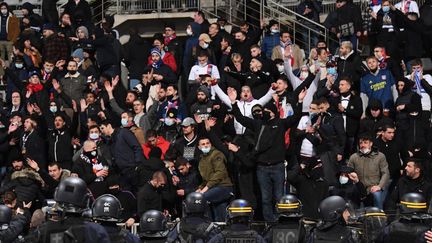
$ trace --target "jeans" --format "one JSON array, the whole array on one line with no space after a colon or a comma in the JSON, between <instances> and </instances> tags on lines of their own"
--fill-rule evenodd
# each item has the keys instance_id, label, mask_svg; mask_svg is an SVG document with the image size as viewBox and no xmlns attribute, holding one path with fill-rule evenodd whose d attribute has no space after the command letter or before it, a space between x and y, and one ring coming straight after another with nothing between
<instances>
[{"instance_id":1,"label":"jeans","mask_svg":"<svg viewBox=\"0 0 432 243\"><path fill-rule=\"evenodd\" d=\"M262 166L258 165L257 170L257 177L261 193L264 220L269 221L275 221L276 219L274 208L275 202L283 196L284 190L285 172L285 168L284 163L279 163L279 164L267 166Z\"/></svg>"},{"instance_id":2,"label":"jeans","mask_svg":"<svg viewBox=\"0 0 432 243\"><path fill-rule=\"evenodd\" d=\"M383 209L384 200L384 196L385 196L383 191L381 190L373 193L371 193L373 196L374 202L374 206L380 208L378 209Z\"/></svg>"},{"instance_id":3,"label":"jeans","mask_svg":"<svg viewBox=\"0 0 432 243\"><path fill-rule=\"evenodd\" d=\"M226 217L226 208L229 200L233 191L232 187L221 186L217 186L210 189L206 192L203 195L205 199L209 202L210 202L213 216L213 221L218 222L224 222Z\"/></svg>"}]
</instances>

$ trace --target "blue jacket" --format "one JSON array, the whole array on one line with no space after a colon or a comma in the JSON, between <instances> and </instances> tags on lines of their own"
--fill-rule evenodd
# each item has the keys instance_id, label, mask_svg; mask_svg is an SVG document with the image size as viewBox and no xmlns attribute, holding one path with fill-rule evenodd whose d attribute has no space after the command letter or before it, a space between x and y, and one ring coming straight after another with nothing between
<instances>
[{"instance_id":1,"label":"blue jacket","mask_svg":"<svg viewBox=\"0 0 432 243\"><path fill-rule=\"evenodd\" d=\"M266 35L263 40L262 43L261 49L264 54L269 58L271 58L273 48L278 45L280 44L280 35L279 33L273 34L269 33L271 34L266 34Z\"/></svg>"},{"instance_id":2,"label":"blue jacket","mask_svg":"<svg viewBox=\"0 0 432 243\"><path fill-rule=\"evenodd\" d=\"M198 39L201 32L200 30L201 28L199 24L194 22L190 23L192 29L193 35L189 37L186 41L185 46L183 58L183 65L184 71L188 74L190 70L188 69L192 66L190 66L190 61L193 47L197 47L199 42Z\"/></svg>"}]
</instances>

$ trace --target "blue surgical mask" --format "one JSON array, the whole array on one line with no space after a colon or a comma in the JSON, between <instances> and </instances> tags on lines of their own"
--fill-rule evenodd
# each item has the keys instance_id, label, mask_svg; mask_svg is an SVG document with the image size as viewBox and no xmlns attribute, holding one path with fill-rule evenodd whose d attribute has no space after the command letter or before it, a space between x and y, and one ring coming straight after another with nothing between
<instances>
[{"instance_id":1,"label":"blue surgical mask","mask_svg":"<svg viewBox=\"0 0 432 243\"><path fill-rule=\"evenodd\" d=\"M95 140L99 139L99 134L97 133L90 133L89 136L90 139Z\"/></svg>"},{"instance_id":2,"label":"blue surgical mask","mask_svg":"<svg viewBox=\"0 0 432 243\"><path fill-rule=\"evenodd\" d=\"M23 63L15 63L15 67L18 69L22 69L23 67Z\"/></svg>"},{"instance_id":3,"label":"blue surgical mask","mask_svg":"<svg viewBox=\"0 0 432 243\"><path fill-rule=\"evenodd\" d=\"M165 120L164 121L167 126L171 126L175 123L173 119L169 118L165 118Z\"/></svg>"},{"instance_id":4,"label":"blue surgical mask","mask_svg":"<svg viewBox=\"0 0 432 243\"><path fill-rule=\"evenodd\" d=\"M337 74L336 68L332 67L328 68L327 67L327 72L329 75L333 75L333 76Z\"/></svg>"},{"instance_id":5,"label":"blue surgical mask","mask_svg":"<svg viewBox=\"0 0 432 243\"><path fill-rule=\"evenodd\" d=\"M388 13L390 10L390 6L383 6L382 9L384 13Z\"/></svg>"},{"instance_id":6,"label":"blue surgical mask","mask_svg":"<svg viewBox=\"0 0 432 243\"><path fill-rule=\"evenodd\" d=\"M211 148L212 147L204 147L202 148L199 149L205 154L208 154L210 152Z\"/></svg>"},{"instance_id":7,"label":"blue surgical mask","mask_svg":"<svg viewBox=\"0 0 432 243\"><path fill-rule=\"evenodd\" d=\"M124 128L125 127L128 125L128 120L126 119L121 119L121 124Z\"/></svg>"}]
</instances>

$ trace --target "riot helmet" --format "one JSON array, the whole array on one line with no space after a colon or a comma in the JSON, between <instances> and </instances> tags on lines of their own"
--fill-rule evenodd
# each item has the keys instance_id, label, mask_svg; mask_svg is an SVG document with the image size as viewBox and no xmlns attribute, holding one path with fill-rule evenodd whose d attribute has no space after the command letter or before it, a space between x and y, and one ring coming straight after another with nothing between
<instances>
[{"instance_id":1,"label":"riot helmet","mask_svg":"<svg viewBox=\"0 0 432 243\"><path fill-rule=\"evenodd\" d=\"M8 225L10 223L12 216L12 210L8 207L5 205L0 205L0 226L3 225Z\"/></svg>"},{"instance_id":2,"label":"riot helmet","mask_svg":"<svg viewBox=\"0 0 432 243\"><path fill-rule=\"evenodd\" d=\"M88 206L89 196L86 183L81 179L77 177L68 177L60 182L54 193L54 199L62 209L64 212L75 213L80 213Z\"/></svg>"},{"instance_id":3,"label":"riot helmet","mask_svg":"<svg viewBox=\"0 0 432 243\"><path fill-rule=\"evenodd\" d=\"M236 199L231 202L227 209L229 219L233 219L239 217L245 217L249 219L251 219L253 217L253 213L254 213L250 203L246 200L242 199Z\"/></svg>"},{"instance_id":4,"label":"riot helmet","mask_svg":"<svg viewBox=\"0 0 432 243\"><path fill-rule=\"evenodd\" d=\"M139 232L140 230L140 236L145 236L155 234L155 233L165 231L167 228L167 220L165 216L164 216L162 212L155 210L148 210L150 211L146 211L141 217L140 222Z\"/></svg>"},{"instance_id":5,"label":"riot helmet","mask_svg":"<svg viewBox=\"0 0 432 243\"><path fill-rule=\"evenodd\" d=\"M346 202L342 197L338 196L330 196L323 200L320 204L318 210L322 220L325 222L335 222L339 220L342 216L343 212L348 208L348 206Z\"/></svg>"},{"instance_id":6,"label":"riot helmet","mask_svg":"<svg viewBox=\"0 0 432 243\"><path fill-rule=\"evenodd\" d=\"M402 214L409 214L426 213L427 211L427 203L425 198L422 194L411 192L413 193L408 193L403 195L400 200L399 206Z\"/></svg>"},{"instance_id":7,"label":"riot helmet","mask_svg":"<svg viewBox=\"0 0 432 243\"><path fill-rule=\"evenodd\" d=\"M183 204L184 210L187 215L192 214L205 214L207 210L208 206L208 202L204 197L202 193L196 192L192 192L187 195L185 201L184 199Z\"/></svg>"},{"instance_id":8,"label":"riot helmet","mask_svg":"<svg viewBox=\"0 0 432 243\"><path fill-rule=\"evenodd\" d=\"M114 222L118 222L121 217L122 206L121 205L120 201L114 196L110 194L105 194L100 196L94 201L94 202L92 206L92 215L93 219L100 221Z\"/></svg>"},{"instance_id":9,"label":"riot helmet","mask_svg":"<svg viewBox=\"0 0 432 243\"><path fill-rule=\"evenodd\" d=\"M295 195L291 194L286 194L288 195L285 195L280 199L276 205L277 212L280 218L281 217L292 217L299 218L303 216L302 211L302 204L299 199Z\"/></svg>"},{"instance_id":10,"label":"riot helmet","mask_svg":"<svg viewBox=\"0 0 432 243\"><path fill-rule=\"evenodd\" d=\"M387 217L384 211L376 207L366 207L363 212L359 217L359 221L363 223L365 235L365 237L370 240L367 242L375 242L378 238L383 229L387 224Z\"/></svg>"}]
</instances>

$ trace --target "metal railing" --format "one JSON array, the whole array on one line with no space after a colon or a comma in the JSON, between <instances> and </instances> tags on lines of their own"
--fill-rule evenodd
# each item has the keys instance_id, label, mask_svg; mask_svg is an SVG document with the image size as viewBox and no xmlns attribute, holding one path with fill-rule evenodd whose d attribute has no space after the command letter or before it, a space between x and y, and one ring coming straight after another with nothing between
<instances>
[{"instance_id":1,"label":"metal railing","mask_svg":"<svg viewBox=\"0 0 432 243\"><path fill-rule=\"evenodd\" d=\"M235 25L242 21L246 20L251 23L259 23L255 26L258 27L260 20L268 20L272 19L277 21L281 26L285 26L293 35L293 41L297 44L301 45L304 49L309 50L316 44L311 42L312 40L323 39L330 41L334 41L329 38L328 30L322 25L299 14L278 2L269 0L264 5L263 0L227 0L223 1L215 1L212 7L201 8L201 10L211 17L224 17L231 23Z\"/></svg>"}]
</instances>

